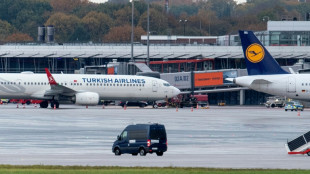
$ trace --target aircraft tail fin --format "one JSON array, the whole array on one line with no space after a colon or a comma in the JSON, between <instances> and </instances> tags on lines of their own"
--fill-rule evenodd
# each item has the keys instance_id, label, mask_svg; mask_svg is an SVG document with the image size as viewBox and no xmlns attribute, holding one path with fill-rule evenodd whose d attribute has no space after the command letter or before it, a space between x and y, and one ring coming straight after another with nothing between
<instances>
[{"instance_id":1,"label":"aircraft tail fin","mask_svg":"<svg viewBox=\"0 0 310 174\"><path fill-rule=\"evenodd\" d=\"M48 79L50 85L57 85L57 83L54 78L50 72L48 68L45 68L45 69Z\"/></svg>"},{"instance_id":2,"label":"aircraft tail fin","mask_svg":"<svg viewBox=\"0 0 310 174\"><path fill-rule=\"evenodd\" d=\"M277 62L270 54L257 38L252 31L239 31L239 35L241 39L242 46L248 72L248 75L263 75L282 74L287 74L289 73L284 70L283 70Z\"/></svg>"}]
</instances>

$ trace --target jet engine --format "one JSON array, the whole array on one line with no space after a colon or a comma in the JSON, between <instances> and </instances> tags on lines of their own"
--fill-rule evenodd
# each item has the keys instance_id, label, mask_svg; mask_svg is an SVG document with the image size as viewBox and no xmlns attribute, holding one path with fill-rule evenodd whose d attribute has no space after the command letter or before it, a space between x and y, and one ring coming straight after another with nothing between
<instances>
[{"instance_id":1,"label":"jet engine","mask_svg":"<svg viewBox=\"0 0 310 174\"><path fill-rule=\"evenodd\" d=\"M75 104L80 105L97 105L99 101L99 95L98 93L90 92L81 92L83 93L78 93L76 94L74 99L75 103Z\"/></svg>"}]
</instances>

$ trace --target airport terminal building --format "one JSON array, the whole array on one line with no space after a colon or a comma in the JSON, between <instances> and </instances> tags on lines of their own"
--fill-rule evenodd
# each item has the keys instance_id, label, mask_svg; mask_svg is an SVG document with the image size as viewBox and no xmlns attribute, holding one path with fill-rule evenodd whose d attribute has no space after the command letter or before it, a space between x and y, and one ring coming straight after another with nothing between
<instances>
[{"instance_id":1,"label":"airport terminal building","mask_svg":"<svg viewBox=\"0 0 310 174\"><path fill-rule=\"evenodd\" d=\"M228 36L204 37L168 36L151 36L149 50L149 69L146 65L148 52L147 54L146 36L141 36L141 43L134 43L132 58L131 56L131 44L107 44L103 43L99 44L87 43L59 43L55 42L41 43L10 44L0 45L0 72L5 73L29 71L36 73L44 73L44 68L48 67L52 73L85 73L108 74L135 74L142 71L157 71L173 85L180 85L176 82L183 82L182 90L190 90L190 82L181 81L179 77L185 77L189 72L193 71L198 74L205 73L212 73L218 76L221 72L222 78L247 75L245 63L239 37L238 35L226 35ZM295 71L302 69L309 69L310 54L309 50L310 40L310 21L268 21L267 31L262 31L256 32L257 36L281 66L293 66ZM257 104L264 103L266 95L250 90L214 93L209 93L209 98L210 104L215 104L219 100L226 100L228 104ZM196 90L203 90L235 87L233 84L223 81L219 84L208 84L195 86Z\"/></svg>"}]
</instances>

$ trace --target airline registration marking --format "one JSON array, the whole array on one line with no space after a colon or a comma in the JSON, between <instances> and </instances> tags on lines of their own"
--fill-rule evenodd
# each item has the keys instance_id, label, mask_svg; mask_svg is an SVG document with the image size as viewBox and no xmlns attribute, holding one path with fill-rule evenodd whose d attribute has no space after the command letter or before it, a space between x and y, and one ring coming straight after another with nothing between
<instances>
[{"instance_id":1,"label":"airline registration marking","mask_svg":"<svg viewBox=\"0 0 310 174\"><path fill-rule=\"evenodd\" d=\"M249 61L253 63L258 63L262 61L265 55L264 48L260 45L256 43L251 44L247 49L246 52L246 56Z\"/></svg>"}]
</instances>

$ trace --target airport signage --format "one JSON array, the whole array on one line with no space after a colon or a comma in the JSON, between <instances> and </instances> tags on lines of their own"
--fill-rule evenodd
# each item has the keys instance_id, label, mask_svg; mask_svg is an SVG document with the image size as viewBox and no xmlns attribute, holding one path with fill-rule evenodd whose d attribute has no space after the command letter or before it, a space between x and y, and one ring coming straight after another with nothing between
<instances>
[{"instance_id":1,"label":"airport signage","mask_svg":"<svg viewBox=\"0 0 310 174\"><path fill-rule=\"evenodd\" d=\"M179 73L175 73L163 74L159 75L161 76L161 79L165 80L171 84L171 85L180 89L186 89L191 88L191 73L189 72L183 72Z\"/></svg>"},{"instance_id":2,"label":"airport signage","mask_svg":"<svg viewBox=\"0 0 310 174\"><path fill-rule=\"evenodd\" d=\"M219 85L223 85L223 72L212 72L208 73L195 73L194 78L195 82L194 80L195 87L213 86Z\"/></svg>"}]
</instances>

